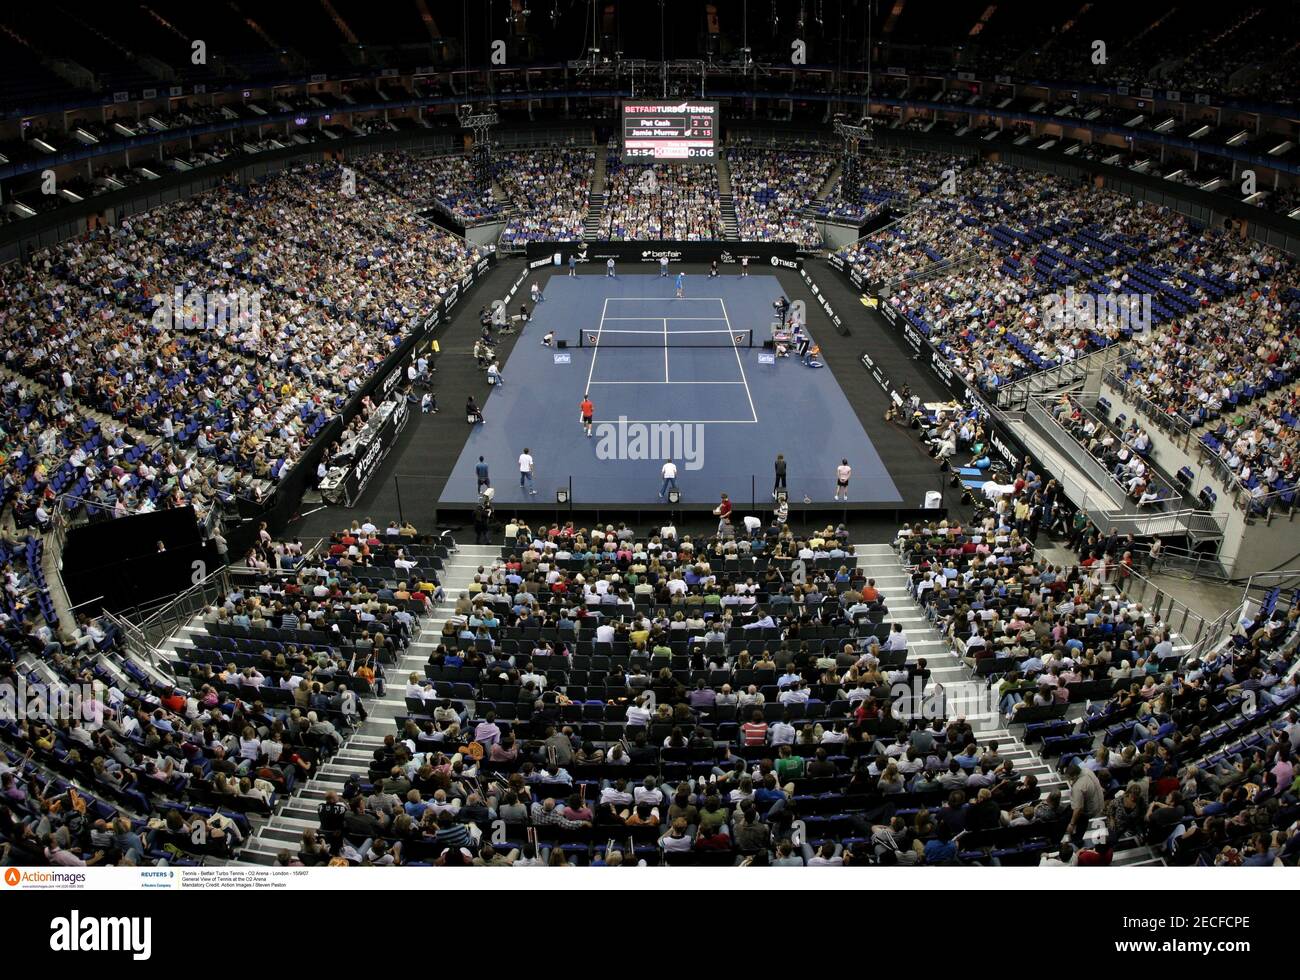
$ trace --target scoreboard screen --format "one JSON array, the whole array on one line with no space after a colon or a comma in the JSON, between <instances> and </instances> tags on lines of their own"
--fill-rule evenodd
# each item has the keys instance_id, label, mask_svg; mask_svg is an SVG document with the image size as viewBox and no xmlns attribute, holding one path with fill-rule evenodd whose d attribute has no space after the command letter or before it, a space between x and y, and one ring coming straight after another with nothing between
<instances>
[{"instance_id":1,"label":"scoreboard screen","mask_svg":"<svg viewBox=\"0 0 1300 980\"><path fill-rule=\"evenodd\" d=\"M718 103L694 100L679 102L641 100L625 102L622 106L623 163L646 163L680 161L710 163L716 162Z\"/></svg>"}]
</instances>

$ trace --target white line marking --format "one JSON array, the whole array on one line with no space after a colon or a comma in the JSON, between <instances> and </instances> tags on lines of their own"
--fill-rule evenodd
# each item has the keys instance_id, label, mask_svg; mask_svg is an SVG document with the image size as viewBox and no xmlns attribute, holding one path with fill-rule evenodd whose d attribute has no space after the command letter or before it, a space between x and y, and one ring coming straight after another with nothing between
<instances>
[{"instance_id":1,"label":"white line marking","mask_svg":"<svg viewBox=\"0 0 1300 980\"><path fill-rule=\"evenodd\" d=\"M739 347L733 344L733 349L745 388L746 393L751 410L752 417L752 422L757 423L757 416L751 393L748 387L742 360L739 353ZM726 310L725 303L719 300L722 304L722 308L724 316L727 320L729 331L731 328L730 320Z\"/></svg>"},{"instance_id":2,"label":"white line marking","mask_svg":"<svg viewBox=\"0 0 1300 980\"><path fill-rule=\"evenodd\" d=\"M605 298L603 306L601 320L598 326L596 350L593 351L587 382L587 391L591 384L595 364L598 354L600 333L603 329L605 314L608 305L609 299Z\"/></svg>"},{"instance_id":3,"label":"white line marking","mask_svg":"<svg viewBox=\"0 0 1300 980\"><path fill-rule=\"evenodd\" d=\"M593 381L591 385L652 384L691 385L743 385L744 381L669 381L665 382L656 380L642 380L616 381Z\"/></svg>"},{"instance_id":4,"label":"white line marking","mask_svg":"<svg viewBox=\"0 0 1300 980\"><path fill-rule=\"evenodd\" d=\"M669 367L668 318L662 318L663 330L664 356L664 368L665 374L664 383L669 383Z\"/></svg>"},{"instance_id":5,"label":"white line marking","mask_svg":"<svg viewBox=\"0 0 1300 980\"><path fill-rule=\"evenodd\" d=\"M608 332L612 334L629 334L660 335L666 331L660 330L615 329L611 328L609 331L599 330L598 333ZM729 335L733 332L728 329L704 329L702 330L677 330L671 331L671 336L686 334L725 334ZM666 318L636 318L640 319L660 319L667 323Z\"/></svg>"},{"instance_id":6,"label":"white line marking","mask_svg":"<svg viewBox=\"0 0 1300 980\"><path fill-rule=\"evenodd\" d=\"M694 317L673 316L666 318L672 320L719 322L724 322L726 317ZM640 317L634 316L625 316L623 317L609 317L603 318L609 321L646 321L664 318L644 316Z\"/></svg>"}]
</instances>

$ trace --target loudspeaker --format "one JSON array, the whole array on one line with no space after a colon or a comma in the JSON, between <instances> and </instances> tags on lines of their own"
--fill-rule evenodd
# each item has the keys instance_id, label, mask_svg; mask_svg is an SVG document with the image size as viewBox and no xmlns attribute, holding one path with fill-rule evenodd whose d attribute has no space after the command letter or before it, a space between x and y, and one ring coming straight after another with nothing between
<instances>
[{"instance_id":1,"label":"loudspeaker","mask_svg":"<svg viewBox=\"0 0 1300 980\"><path fill-rule=\"evenodd\" d=\"M563 339L559 339L557 342L557 347L560 349L567 349L567 340Z\"/></svg>"}]
</instances>

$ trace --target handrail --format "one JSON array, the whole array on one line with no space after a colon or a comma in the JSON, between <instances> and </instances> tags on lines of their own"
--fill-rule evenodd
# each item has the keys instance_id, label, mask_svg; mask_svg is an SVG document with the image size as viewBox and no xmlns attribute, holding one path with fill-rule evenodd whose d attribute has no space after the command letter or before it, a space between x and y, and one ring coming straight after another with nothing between
<instances>
[{"instance_id":1,"label":"handrail","mask_svg":"<svg viewBox=\"0 0 1300 980\"><path fill-rule=\"evenodd\" d=\"M1022 408L1031 395L1063 390L1085 380L1094 368L1096 362L1100 362L1103 369L1121 355L1125 344L1114 343L1075 358L1030 374L998 388L995 399L998 407L1011 410ZM1058 379L1066 377L1070 379L1058 384Z\"/></svg>"},{"instance_id":2,"label":"handrail","mask_svg":"<svg viewBox=\"0 0 1300 980\"><path fill-rule=\"evenodd\" d=\"M1025 417L1026 422L1033 422L1043 436L1049 440L1065 455L1071 458L1077 468L1090 478L1104 496L1105 503L1101 508L1106 514L1118 516L1123 513L1125 504L1114 502L1127 500L1127 492L1099 462L1085 451L1081 453L1079 442L1045 408L1041 401L1030 398ZM1168 510L1152 511L1153 516L1169 517L1172 512ZM1182 494L1178 491L1173 498L1181 503Z\"/></svg>"},{"instance_id":3,"label":"handrail","mask_svg":"<svg viewBox=\"0 0 1300 980\"><path fill-rule=\"evenodd\" d=\"M1103 383L1113 387L1145 417L1162 428L1176 433L1174 444L1190 456L1194 448L1199 452L1199 462L1209 466L1220 482L1222 490L1231 495L1233 504L1239 509L1252 513L1263 514L1285 495L1300 493L1300 482L1256 497L1218 455L1193 435L1194 426L1178 414L1162 411L1150 400L1133 390L1133 386L1110 371L1103 374Z\"/></svg>"},{"instance_id":4,"label":"handrail","mask_svg":"<svg viewBox=\"0 0 1300 980\"><path fill-rule=\"evenodd\" d=\"M1049 400L1060 396L1042 395L1030 395L1027 404L1027 415L1037 418L1042 417L1078 446L1078 441L1053 414L1048 404ZM1165 499L1183 501L1186 496L1184 491L1162 476L1148 459L1146 473L1149 482L1155 482L1167 494ZM1117 435L1115 428L1082 403L1083 393L1078 397L1070 399L1073 407ZM1107 473L1110 482L1127 495L1126 489L1112 474Z\"/></svg>"},{"instance_id":5,"label":"handrail","mask_svg":"<svg viewBox=\"0 0 1300 980\"><path fill-rule=\"evenodd\" d=\"M209 604L212 599L225 594L229 589L229 568L223 565L165 603L136 624L149 647L153 649Z\"/></svg>"}]
</instances>

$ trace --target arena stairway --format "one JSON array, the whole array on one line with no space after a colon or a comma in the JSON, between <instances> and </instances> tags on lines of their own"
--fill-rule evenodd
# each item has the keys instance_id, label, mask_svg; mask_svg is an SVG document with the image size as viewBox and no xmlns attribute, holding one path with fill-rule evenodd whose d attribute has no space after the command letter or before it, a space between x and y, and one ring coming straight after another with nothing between
<instances>
[{"instance_id":1,"label":"arena stairway","mask_svg":"<svg viewBox=\"0 0 1300 980\"><path fill-rule=\"evenodd\" d=\"M602 239L603 225L603 215L605 203L605 193L598 193L593 190L589 193L588 208L584 223L583 241L595 241Z\"/></svg>"},{"instance_id":2,"label":"arena stairway","mask_svg":"<svg viewBox=\"0 0 1300 980\"><path fill-rule=\"evenodd\" d=\"M723 239L729 241L739 241L738 222L732 194L728 192L720 194L720 207L723 229Z\"/></svg>"},{"instance_id":3,"label":"arena stairway","mask_svg":"<svg viewBox=\"0 0 1300 980\"><path fill-rule=\"evenodd\" d=\"M937 681L949 689L967 684L984 685L984 680L975 677L973 671L952 647L951 643L936 631L921 608L906 591L908 574L892 545L866 545L857 547L859 566L867 578L876 578L877 586L886 597L890 613L886 621L901 623L909 638L907 662L912 663L924 657L931 672L931 684ZM1058 789L1064 802L1069 803L1070 790L1054 761L1045 760L1033 747L1023 742L1024 726L1009 725L994 707L981 711L964 711L981 748L990 741L997 742L1000 757L1014 759L1018 772L1035 774L1044 795ZM1154 848L1135 840L1125 839L1116 843L1111 866L1164 865L1164 860ZM1177 652L1185 652L1191 645L1176 633L1170 633ZM1073 705L1067 716L1072 721L1082 716L1085 706ZM1105 590L1111 595L1115 591L1112 585Z\"/></svg>"},{"instance_id":4,"label":"arena stairway","mask_svg":"<svg viewBox=\"0 0 1300 980\"><path fill-rule=\"evenodd\" d=\"M843 168L841 163L836 163L825 180L816 192L806 211L811 209L813 218L818 216L820 209L827 206L828 199L838 186Z\"/></svg>"},{"instance_id":5,"label":"arena stairway","mask_svg":"<svg viewBox=\"0 0 1300 980\"><path fill-rule=\"evenodd\" d=\"M375 697L363 702L368 717L330 760L278 807L274 815L255 829L239 853L239 861L272 864L281 850L297 851L303 830L319 828L317 809L328 791L341 791L348 778L354 774L368 782L368 768L374 749L382 745L384 736L396 733L394 718L407 713L403 692L407 676L413 671L424 677L424 664L439 641L441 628L454 607L454 599L468 587L481 566L489 566L501 552L500 546L461 545L445 564L441 583L449 600L420 622L420 633L402 654L399 663L385 668L386 692L384 697Z\"/></svg>"},{"instance_id":6,"label":"arena stairway","mask_svg":"<svg viewBox=\"0 0 1300 980\"><path fill-rule=\"evenodd\" d=\"M885 622L901 624L908 638L907 661L910 665L924 658L931 673L929 690L937 682L949 692L949 721L959 714L970 724L981 749L991 741L997 743L999 756L1013 760L1019 772L1036 774L1044 793L1058 788L1068 800L1068 788L1060 774L1033 749L1022 742L1007 726L996 708L981 702L975 706L953 701L957 691L983 689L985 684L932 625L922 608L907 592L908 573L894 547L889 544L856 545L859 569L866 578L875 579L877 587L885 596L889 612Z\"/></svg>"}]
</instances>

